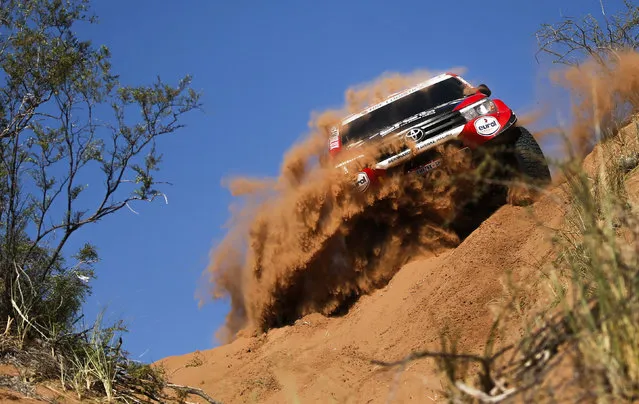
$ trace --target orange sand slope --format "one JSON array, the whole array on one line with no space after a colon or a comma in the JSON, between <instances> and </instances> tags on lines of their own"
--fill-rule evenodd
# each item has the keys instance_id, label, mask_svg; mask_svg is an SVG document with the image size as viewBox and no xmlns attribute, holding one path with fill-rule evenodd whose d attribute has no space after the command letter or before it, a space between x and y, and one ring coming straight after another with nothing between
<instances>
[{"instance_id":1,"label":"orange sand slope","mask_svg":"<svg viewBox=\"0 0 639 404\"><path fill-rule=\"evenodd\" d=\"M259 337L241 338L230 344L208 351L167 358L161 361L173 382L201 388L215 398L224 402L258 403L315 402L384 403L391 397L398 401L430 402L429 398L438 401L437 391L442 387L431 360L413 361L402 374L372 364L371 360L399 360L414 350L439 348L440 331L447 326L461 334L460 348L466 351L482 350L493 320L490 304L501 300L506 271L513 270L514 279L521 280L534 274L540 261L549 255L550 244L547 233L539 223L540 219L546 226L558 227L563 215L560 189L556 189L530 207L504 206L486 221L457 248L448 250L436 257L415 261L402 268L386 287L360 299L343 317L328 318L318 314L308 315L290 326L272 330Z\"/></svg>"}]
</instances>

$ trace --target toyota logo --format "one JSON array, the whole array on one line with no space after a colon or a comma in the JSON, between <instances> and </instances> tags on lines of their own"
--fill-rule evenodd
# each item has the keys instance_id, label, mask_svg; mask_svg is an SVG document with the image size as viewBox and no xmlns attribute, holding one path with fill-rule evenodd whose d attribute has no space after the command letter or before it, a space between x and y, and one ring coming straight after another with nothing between
<instances>
[{"instance_id":1,"label":"toyota logo","mask_svg":"<svg viewBox=\"0 0 639 404\"><path fill-rule=\"evenodd\" d=\"M416 142L420 141L424 136L424 132L419 128L412 128L408 133L407 131L406 137Z\"/></svg>"}]
</instances>

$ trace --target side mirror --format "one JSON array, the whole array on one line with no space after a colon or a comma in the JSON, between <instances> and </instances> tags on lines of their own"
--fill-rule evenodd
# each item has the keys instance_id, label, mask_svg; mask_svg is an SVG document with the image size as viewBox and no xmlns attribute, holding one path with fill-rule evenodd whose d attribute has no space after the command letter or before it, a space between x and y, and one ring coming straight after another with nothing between
<instances>
[{"instance_id":1,"label":"side mirror","mask_svg":"<svg viewBox=\"0 0 639 404\"><path fill-rule=\"evenodd\" d=\"M487 96L490 96L492 93L490 89L484 84L480 84L477 88L479 92Z\"/></svg>"}]
</instances>

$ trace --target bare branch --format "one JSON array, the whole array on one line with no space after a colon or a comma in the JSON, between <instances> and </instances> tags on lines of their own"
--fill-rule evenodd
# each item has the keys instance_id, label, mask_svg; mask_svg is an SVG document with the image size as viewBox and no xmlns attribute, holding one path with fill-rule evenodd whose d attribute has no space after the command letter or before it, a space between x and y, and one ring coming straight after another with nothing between
<instances>
[{"instance_id":1,"label":"bare branch","mask_svg":"<svg viewBox=\"0 0 639 404\"><path fill-rule=\"evenodd\" d=\"M607 58L624 49L636 49L639 45L639 7L624 0L625 10L609 18L604 7L603 0L600 0L601 12L605 22L604 29L592 15L588 15L579 22L570 17L563 17L561 22L553 25L549 24L542 24L536 35L538 46L536 56L541 53L551 56L553 63L565 64L571 66L579 65L582 60L586 57L594 58L598 63L603 64Z\"/></svg>"},{"instance_id":2,"label":"bare branch","mask_svg":"<svg viewBox=\"0 0 639 404\"><path fill-rule=\"evenodd\" d=\"M202 398L211 404L221 404L221 402L216 400L212 398L208 395L201 389L188 386L185 386L171 383L167 383L167 387L171 388L184 393L196 395Z\"/></svg>"}]
</instances>

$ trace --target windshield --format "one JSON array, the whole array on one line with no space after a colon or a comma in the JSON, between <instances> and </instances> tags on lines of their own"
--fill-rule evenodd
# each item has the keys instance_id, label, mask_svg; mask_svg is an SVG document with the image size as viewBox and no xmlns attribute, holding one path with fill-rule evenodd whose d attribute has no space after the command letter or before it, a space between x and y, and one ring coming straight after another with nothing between
<instances>
[{"instance_id":1,"label":"windshield","mask_svg":"<svg viewBox=\"0 0 639 404\"><path fill-rule=\"evenodd\" d=\"M464 92L465 84L456 78L451 77L418 91L408 95L396 101L382 107L345 125L341 128L343 144L363 139L373 135L407 118L432 109L438 106L464 97Z\"/></svg>"}]
</instances>

